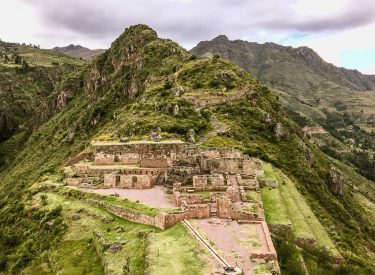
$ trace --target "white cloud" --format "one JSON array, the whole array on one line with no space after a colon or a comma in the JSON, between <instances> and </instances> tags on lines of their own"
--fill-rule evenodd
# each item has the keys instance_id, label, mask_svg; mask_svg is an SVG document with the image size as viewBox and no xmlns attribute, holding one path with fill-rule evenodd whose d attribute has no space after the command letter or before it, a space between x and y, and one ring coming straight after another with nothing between
<instances>
[{"instance_id":1,"label":"white cloud","mask_svg":"<svg viewBox=\"0 0 375 275\"><path fill-rule=\"evenodd\" d=\"M17 42L34 43L36 40L35 33L40 27L36 14L33 9L33 8L28 5L18 1L10 0L2 0L0 4L0 39L6 41Z\"/></svg>"},{"instance_id":2,"label":"white cloud","mask_svg":"<svg viewBox=\"0 0 375 275\"><path fill-rule=\"evenodd\" d=\"M372 52L370 50L375 48L375 36L373 35L375 32L375 24L362 27L333 33L324 33L314 36L309 36L301 40L289 41L295 46L307 46L313 49L322 56L325 60L338 66L344 66L343 58L345 53L350 54L351 50ZM367 73L371 73L375 74L375 70L365 69ZM359 62L357 69L361 69L361 65ZM347 55L346 57L351 57Z\"/></svg>"},{"instance_id":3,"label":"white cloud","mask_svg":"<svg viewBox=\"0 0 375 275\"><path fill-rule=\"evenodd\" d=\"M262 43L269 41L286 45L307 45L316 50L324 59L337 65L341 64L342 52L363 47L370 48L375 46L373 35L375 18L375 1L369 0L342 0L229 0L136 0L63 0L0 0L0 38L4 40L40 44L44 47L63 46L71 43L84 45L93 48L108 47L113 40L129 25L140 23L148 24L158 32L161 37L170 38L191 49L198 41L210 39L223 33L232 39L243 39Z\"/></svg>"}]
</instances>

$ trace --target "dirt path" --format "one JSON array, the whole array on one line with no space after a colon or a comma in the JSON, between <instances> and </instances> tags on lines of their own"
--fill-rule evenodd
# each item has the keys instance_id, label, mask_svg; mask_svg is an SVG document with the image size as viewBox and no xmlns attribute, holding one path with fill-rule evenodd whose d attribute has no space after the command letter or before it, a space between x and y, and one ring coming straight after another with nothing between
<instances>
[{"instance_id":1,"label":"dirt path","mask_svg":"<svg viewBox=\"0 0 375 275\"><path fill-rule=\"evenodd\" d=\"M236 221L213 218L209 219L191 221L191 223L203 236L207 238L210 242L222 255L230 265L236 266L236 265L242 269L245 275L254 274L254 269L258 263L249 259L252 253L265 254L270 252L273 248L270 248L261 223L251 224L238 224Z\"/></svg>"},{"instance_id":2,"label":"dirt path","mask_svg":"<svg viewBox=\"0 0 375 275\"><path fill-rule=\"evenodd\" d=\"M153 207L164 208L177 208L166 195L163 187L159 186L155 186L150 189L122 189L118 188L98 189L81 189L88 192L90 192L105 195L111 195L116 193L122 198L126 198L134 201L138 201L143 204Z\"/></svg>"}]
</instances>

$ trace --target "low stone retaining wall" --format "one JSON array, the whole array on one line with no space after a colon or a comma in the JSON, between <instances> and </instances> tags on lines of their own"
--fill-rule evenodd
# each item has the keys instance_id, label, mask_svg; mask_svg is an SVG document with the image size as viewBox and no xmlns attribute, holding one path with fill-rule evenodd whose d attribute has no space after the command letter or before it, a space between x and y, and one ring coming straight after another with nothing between
<instances>
[{"instance_id":1,"label":"low stone retaining wall","mask_svg":"<svg viewBox=\"0 0 375 275\"><path fill-rule=\"evenodd\" d=\"M266 187L277 188L278 186L278 181L276 179L272 179L258 178L258 180L260 187Z\"/></svg>"},{"instance_id":2,"label":"low stone retaining wall","mask_svg":"<svg viewBox=\"0 0 375 275\"><path fill-rule=\"evenodd\" d=\"M290 224L268 224L269 228L271 232L287 232L292 233L293 231L292 225Z\"/></svg>"},{"instance_id":3,"label":"low stone retaining wall","mask_svg":"<svg viewBox=\"0 0 375 275\"><path fill-rule=\"evenodd\" d=\"M102 208L120 217L130 221L144 224L148 225L155 226L155 218L147 215L135 210L130 209L126 209L120 206L115 205L105 202L97 200L89 199L85 200L88 204L93 206Z\"/></svg>"},{"instance_id":4,"label":"low stone retaining wall","mask_svg":"<svg viewBox=\"0 0 375 275\"><path fill-rule=\"evenodd\" d=\"M210 209L209 205L204 205L190 208L185 211L170 213L162 212L158 213L154 218L138 211L132 209L128 209L102 201L91 199L86 199L86 202L90 205L102 208L112 213L117 216L133 222L154 226L161 229L166 229L173 226L180 221L186 219L204 218L208 218L210 214Z\"/></svg>"},{"instance_id":5,"label":"low stone retaining wall","mask_svg":"<svg viewBox=\"0 0 375 275\"><path fill-rule=\"evenodd\" d=\"M312 238L303 238L300 237L296 238L296 244L301 247L307 246L311 246L315 247L317 246L317 242L316 239Z\"/></svg>"}]
</instances>

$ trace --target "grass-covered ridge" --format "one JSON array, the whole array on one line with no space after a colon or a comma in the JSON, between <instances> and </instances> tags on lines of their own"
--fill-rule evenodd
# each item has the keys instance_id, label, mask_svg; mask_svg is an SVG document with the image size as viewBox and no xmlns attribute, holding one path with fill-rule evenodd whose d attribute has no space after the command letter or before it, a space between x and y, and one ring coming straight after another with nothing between
<instances>
[{"instance_id":1,"label":"grass-covered ridge","mask_svg":"<svg viewBox=\"0 0 375 275\"><path fill-rule=\"evenodd\" d=\"M214 132L202 146L232 145L249 155L261 158L280 170L295 183L297 189L326 231L331 229L330 236L335 236L334 243L344 258L345 268L361 272L372 267L374 256L367 251L374 251L373 226L360 211L355 211L358 204L347 191L343 197L332 195L327 186L328 175L332 161L312 145L306 145L314 157L314 163L309 162L301 149L302 134L300 128L287 117L276 97L269 89L260 85L253 77L234 65L219 58L203 61L195 58L177 44L169 40L159 39L154 31L142 24L128 28L113 44L111 48L88 65L61 83L59 90L70 90L72 96L66 99L66 105L62 107L30 136L15 159L0 175L2 180L0 190L0 226L7 242L1 243L1 270L19 272L33 261L41 258L43 253L63 242L64 232L70 231L62 226L58 234L54 234L54 227L43 232L43 238L38 239L39 225L38 218L49 213L49 209L37 205L39 216L31 216L36 222L29 223L29 212L23 209L32 200L25 190L45 175L57 173L63 162L86 148L91 140L106 137L115 140L120 136L131 136L135 139L145 138L159 126L163 137L184 139L189 129L194 129L197 141L208 133ZM33 254L26 253L30 241L23 238L24 228L27 223L33 244L37 248ZM285 135L278 138L274 135L276 124L282 125ZM60 220L67 206L62 202L62 210L53 217ZM215 125L213 117L225 125L224 131ZM198 99L203 97L208 101L203 106ZM22 210L16 219L14 208ZM312 264L318 263L317 258L311 257ZM140 259L136 255L130 260L136 262ZM177 104L180 112L173 112ZM349 182L352 175L345 173ZM54 93L51 100L59 95ZM23 261L18 261L20 254ZM272 118L266 122L265 117ZM281 256L280 261L286 260Z\"/></svg>"}]
</instances>

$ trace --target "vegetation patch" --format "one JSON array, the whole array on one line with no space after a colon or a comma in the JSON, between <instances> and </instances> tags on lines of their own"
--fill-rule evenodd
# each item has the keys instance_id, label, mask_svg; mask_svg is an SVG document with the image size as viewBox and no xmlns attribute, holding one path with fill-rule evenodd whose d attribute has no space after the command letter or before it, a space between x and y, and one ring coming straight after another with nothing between
<instances>
[{"instance_id":1,"label":"vegetation patch","mask_svg":"<svg viewBox=\"0 0 375 275\"><path fill-rule=\"evenodd\" d=\"M206 257L205 252L202 248L200 248L197 242L181 223L179 223L171 228L161 232L151 234L149 238L148 253L147 257L149 262L148 271L151 274L159 275L170 274L189 274L193 275L198 274L206 274L207 268L204 258Z\"/></svg>"}]
</instances>

